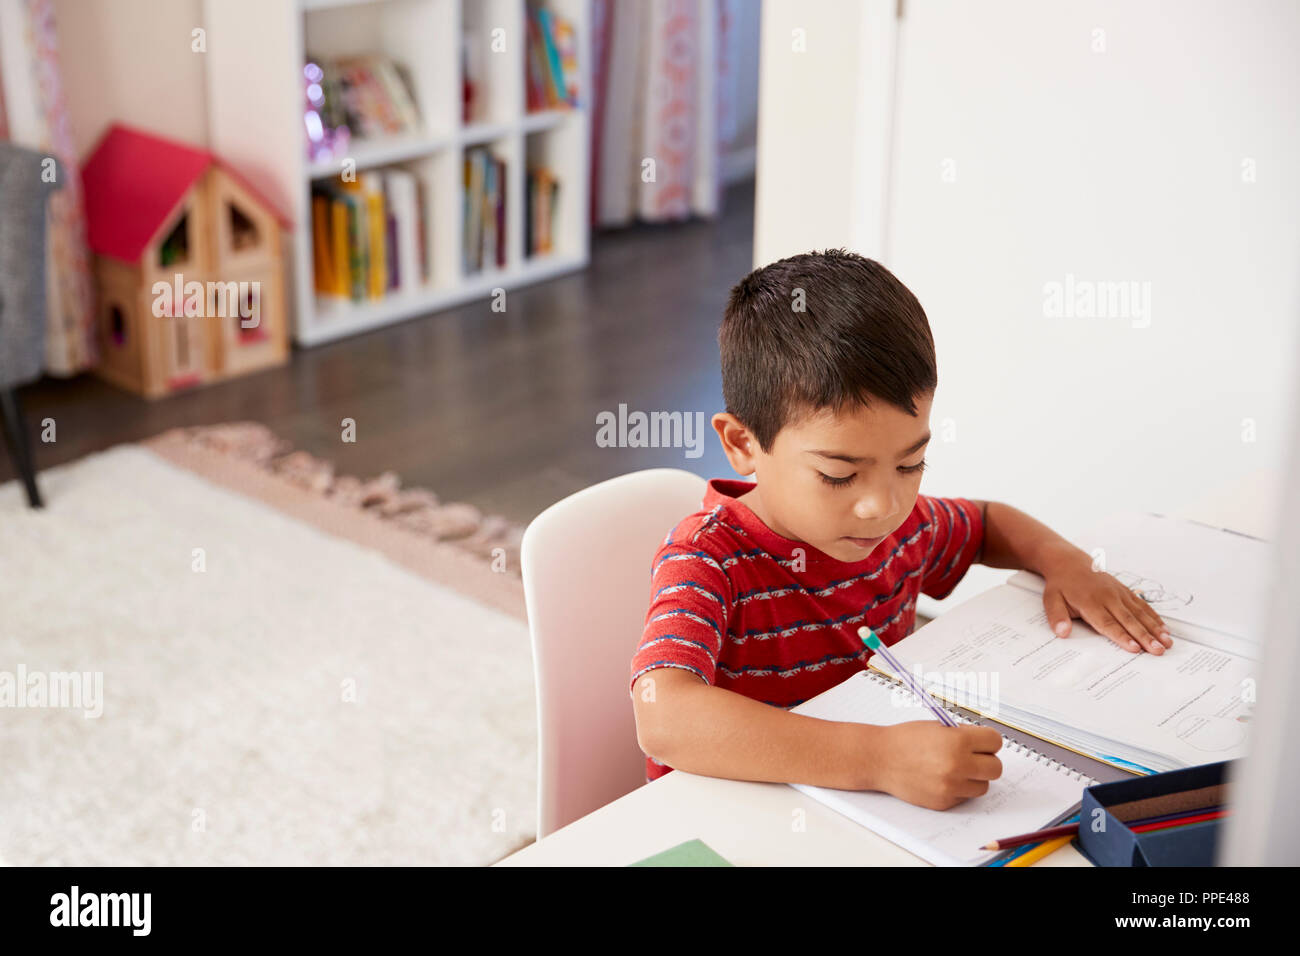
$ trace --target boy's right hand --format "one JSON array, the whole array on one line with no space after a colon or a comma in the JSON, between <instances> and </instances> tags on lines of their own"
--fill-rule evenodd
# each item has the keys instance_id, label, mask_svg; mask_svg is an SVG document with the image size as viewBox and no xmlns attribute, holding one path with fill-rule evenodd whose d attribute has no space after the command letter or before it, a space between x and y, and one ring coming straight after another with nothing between
<instances>
[{"instance_id":1,"label":"boy's right hand","mask_svg":"<svg viewBox=\"0 0 1300 956\"><path fill-rule=\"evenodd\" d=\"M877 732L872 756L877 761L872 789L882 790L913 804L936 810L946 810L969 798L982 795L988 791L990 782L1002 774L1002 762L994 755L1002 745L1002 736L990 727L963 725L951 728L936 721L913 721L871 729Z\"/></svg>"}]
</instances>

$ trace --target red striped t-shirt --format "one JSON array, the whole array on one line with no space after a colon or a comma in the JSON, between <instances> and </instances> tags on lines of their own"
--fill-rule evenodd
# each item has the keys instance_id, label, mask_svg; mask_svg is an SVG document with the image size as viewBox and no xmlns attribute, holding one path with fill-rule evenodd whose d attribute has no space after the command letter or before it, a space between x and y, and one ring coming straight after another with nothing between
<instances>
[{"instance_id":1,"label":"red striped t-shirt","mask_svg":"<svg viewBox=\"0 0 1300 956\"><path fill-rule=\"evenodd\" d=\"M790 708L838 684L866 666L870 653L856 631L866 623L890 646L913 631L918 591L940 600L952 591L971 565L983 542L984 528L980 507L967 499L920 496L905 522L860 562L842 562L809 545L786 538L769 529L738 497L755 487L748 481L716 479L709 481L701 510L679 522L668 535L653 560L651 598L643 635L632 660L630 691L642 674L659 667L678 667L694 673L706 682L781 708ZM654 780L672 769L647 756L647 780Z\"/></svg>"}]
</instances>

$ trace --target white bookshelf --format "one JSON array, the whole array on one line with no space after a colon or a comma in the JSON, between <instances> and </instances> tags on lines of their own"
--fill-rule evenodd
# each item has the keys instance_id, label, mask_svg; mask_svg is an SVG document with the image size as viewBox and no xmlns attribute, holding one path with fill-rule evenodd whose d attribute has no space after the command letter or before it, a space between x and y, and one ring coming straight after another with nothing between
<instances>
[{"instance_id":1,"label":"white bookshelf","mask_svg":"<svg viewBox=\"0 0 1300 956\"><path fill-rule=\"evenodd\" d=\"M578 36L579 107L527 113L525 90L525 0L205 0L210 146L290 215L294 338L300 345L313 345L441 309L585 267L589 260L590 16L588 0L546 0L545 5L574 24ZM309 162L304 138L302 68L308 56L327 57L370 52L386 53L408 69L423 129L400 136L352 140L345 153L359 171L395 166L414 172L424 182L429 281L415 292L359 302L315 293L311 238L311 189L313 181L338 175L343 161ZM462 269L462 160L466 149L484 144L506 160L506 266L466 274ZM551 253L524 256L525 163L546 163L560 181ZM468 32L477 51L481 74L480 113L462 122L461 31ZM493 29L504 30L505 51L488 49Z\"/></svg>"}]
</instances>

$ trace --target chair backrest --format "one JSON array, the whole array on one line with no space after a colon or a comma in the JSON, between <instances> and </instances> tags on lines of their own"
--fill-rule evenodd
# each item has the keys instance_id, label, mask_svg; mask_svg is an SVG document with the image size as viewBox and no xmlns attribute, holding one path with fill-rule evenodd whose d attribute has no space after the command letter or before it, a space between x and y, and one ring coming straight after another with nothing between
<instances>
[{"instance_id":1,"label":"chair backrest","mask_svg":"<svg viewBox=\"0 0 1300 956\"><path fill-rule=\"evenodd\" d=\"M0 142L0 388L10 388L25 384L39 377L44 364L46 319L46 205L49 194L60 186L68 172L67 167L44 154L6 142Z\"/></svg>"},{"instance_id":2,"label":"chair backrest","mask_svg":"<svg viewBox=\"0 0 1300 956\"><path fill-rule=\"evenodd\" d=\"M643 630L650 597L651 560L674 525L700 508L707 482L698 476L677 469L652 469L614 478L571 495L542 512L526 529L521 546L521 567L534 657L539 733L538 839L644 784L645 758L638 746L629 688L631 660Z\"/></svg>"}]
</instances>

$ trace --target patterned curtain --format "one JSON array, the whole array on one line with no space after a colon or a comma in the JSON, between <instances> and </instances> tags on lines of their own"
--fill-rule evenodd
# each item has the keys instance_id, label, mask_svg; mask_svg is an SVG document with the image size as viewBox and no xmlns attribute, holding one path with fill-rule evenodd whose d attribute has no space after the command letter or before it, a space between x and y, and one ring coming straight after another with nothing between
<instances>
[{"instance_id":1,"label":"patterned curtain","mask_svg":"<svg viewBox=\"0 0 1300 956\"><path fill-rule=\"evenodd\" d=\"M726 56L728 31L733 29L736 0L595 0L593 14L593 108L592 175L593 221L600 226L624 225L636 220L658 222L717 215L720 207L719 151L732 125L734 66Z\"/></svg>"},{"instance_id":2,"label":"patterned curtain","mask_svg":"<svg viewBox=\"0 0 1300 956\"><path fill-rule=\"evenodd\" d=\"M46 369L53 374L71 375L94 364L97 354L94 327L94 288L85 236L85 223L77 158L69 126L58 63L53 0L20 0L16 8L22 19L23 41L17 62L4 64L10 129L3 131L4 118L0 110L0 135L11 135L16 142L57 157L68 174L50 200L47 254L47 302ZM14 101L20 96L33 108L20 111L24 119L20 127Z\"/></svg>"}]
</instances>

